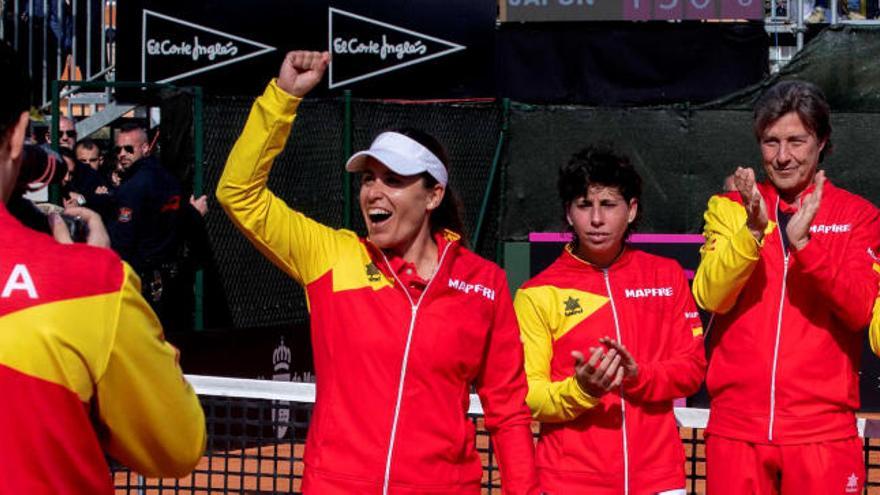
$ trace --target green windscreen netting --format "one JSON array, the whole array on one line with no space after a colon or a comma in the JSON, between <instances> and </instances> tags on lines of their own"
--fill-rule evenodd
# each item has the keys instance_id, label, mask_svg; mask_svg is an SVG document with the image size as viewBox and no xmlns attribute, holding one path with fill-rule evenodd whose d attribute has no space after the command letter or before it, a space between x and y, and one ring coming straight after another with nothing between
<instances>
[{"instance_id":1,"label":"green windscreen netting","mask_svg":"<svg viewBox=\"0 0 880 495\"><path fill-rule=\"evenodd\" d=\"M334 226L342 226L344 203L343 195L342 106L338 102L307 100L302 103L290 141L276 161L268 185L276 195L318 221ZM303 292L293 280L272 264L251 245L222 212L218 211L206 219L234 327L254 327L295 321L300 322L307 320L306 304ZM213 194L228 155L244 124L254 98L217 97L205 101L205 189Z\"/></svg>"},{"instance_id":2,"label":"green windscreen netting","mask_svg":"<svg viewBox=\"0 0 880 495\"><path fill-rule=\"evenodd\" d=\"M704 106L708 108L718 107L750 109L762 90L777 80L791 78L804 79L820 85L834 110L848 112L880 112L880 30L880 26L862 25L837 25L826 28L813 39L776 75L759 84Z\"/></svg>"},{"instance_id":3,"label":"green windscreen netting","mask_svg":"<svg viewBox=\"0 0 880 495\"><path fill-rule=\"evenodd\" d=\"M562 230L562 224L555 183L558 169L574 152L591 143L609 142L630 156L644 180L642 232L699 233L702 225L702 214L709 196L720 190L724 177L740 166L761 167L759 150L752 132L752 105L765 88L782 78L808 79L822 87L831 103L834 151L827 157L823 166L834 183L880 204L880 169L877 165L880 141L880 29L866 26L832 27L821 33L778 74L757 85L715 102L698 106L684 104L659 108L610 109L575 106L539 106L513 105L510 140L505 158L507 199L502 222L502 240L524 240L529 232Z\"/></svg>"},{"instance_id":4,"label":"green windscreen netting","mask_svg":"<svg viewBox=\"0 0 880 495\"><path fill-rule=\"evenodd\" d=\"M388 103L373 101L354 101L352 105L352 143L354 151L366 148L378 132L401 127L417 127L434 135L448 148L451 164L451 182L461 197L465 207L465 225L468 235L473 235L497 142L501 119L500 107L493 103ZM344 102L340 100L307 100L300 105L290 140L275 164L269 182L270 189L289 204L317 221L336 228L343 227L346 201L344 191ZM253 327L306 321L308 316L303 292L296 283L257 252L222 213L216 212L206 219L230 313L235 327ZM205 188L210 192L215 190L227 156L245 123L253 98L216 97L207 99L205 106ZM498 216L496 199L484 224L480 251L489 258L494 258L497 241ZM357 200L358 178L353 176L350 202L353 229L363 236L364 228Z\"/></svg>"}]
</instances>

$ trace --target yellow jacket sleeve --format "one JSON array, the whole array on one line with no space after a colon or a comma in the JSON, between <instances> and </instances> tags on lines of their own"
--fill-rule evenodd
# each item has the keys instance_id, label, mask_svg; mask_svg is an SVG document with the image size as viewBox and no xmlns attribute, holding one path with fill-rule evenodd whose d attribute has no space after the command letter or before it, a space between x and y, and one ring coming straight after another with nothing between
<instances>
[{"instance_id":1,"label":"yellow jacket sleeve","mask_svg":"<svg viewBox=\"0 0 880 495\"><path fill-rule=\"evenodd\" d=\"M872 312L872 317L869 328L869 343L874 354L880 356L880 293L875 300Z\"/></svg>"},{"instance_id":2,"label":"yellow jacket sleeve","mask_svg":"<svg viewBox=\"0 0 880 495\"><path fill-rule=\"evenodd\" d=\"M763 243L758 243L746 225L747 213L741 204L722 196L713 196L709 201L707 210L704 215L704 236L706 240L700 251L701 260L693 282L693 292L696 303L705 310L716 313L725 313L733 307L740 292L748 280L757 264ZM775 229L774 222L769 222L765 232L765 237Z\"/></svg>"},{"instance_id":3,"label":"yellow jacket sleeve","mask_svg":"<svg viewBox=\"0 0 880 495\"><path fill-rule=\"evenodd\" d=\"M106 431L102 436L103 447L112 457L145 476L181 477L191 472L202 456L206 441L206 431L204 414L194 390L185 380L179 365L179 352L165 340L159 321L140 293L140 280L125 263L124 283L119 295L117 316L111 332L112 344L105 368L96 383L97 410L100 420Z\"/></svg>"},{"instance_id":4,"label":"yellow jacket sleeve","mask_svg":"<svg viewBox=\"0 0 880 495\"><path fill-rule=\"evenodd\" d=\"M564 422L576 418L586 410L596 405L599 400L591 396L581 389L573 374L560 381L551 381L551 362L553 355L552 321L548 317L545 306L531 296L528 289L522 289L517 292L514 303L524 349L524 359L528 388L526 400L534 419L543 422Z\"/></svg>"},{"instance_id":5,"label":"yellow jacket sleeve","mask_svg":"<svg viewBox=\"0 0 880 495\"><path fill-rule=\"evenodd\" d=\"M358 242L355 233L348 231L337 231L319 223L290 208L267 188L267 180L275 158L284 148L291 130L301 99L285 93L273 80L262 95L255 101L243 131L230 153L216 191L218 201L233 222L262 254L303 285L307 285L328 271L337 258L341 243Z\"/></svg>"}]
</instances>

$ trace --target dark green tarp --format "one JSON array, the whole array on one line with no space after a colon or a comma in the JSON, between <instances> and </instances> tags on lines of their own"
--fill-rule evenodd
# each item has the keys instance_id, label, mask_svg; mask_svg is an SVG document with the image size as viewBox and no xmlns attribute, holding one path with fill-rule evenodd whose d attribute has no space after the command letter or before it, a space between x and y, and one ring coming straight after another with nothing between
<instances>
[{"instance_id":1,"label":"dark green tarp","mask_svg":"<svg viewBox=\"0 0 880 495\"><path fill-rule=\"evenodd\" d=\"M880 203L880 173L877 169L877 156L880 146L880 29L866 26L845 26L827 29L818 35L779 73L756 85L714 102L693 106L686 103L664 107L617 109L576 106L544 106L514 105L511 115L504 188L506 193L500 238L506 240L525 240L530 232L562 230L561 208L557 201L556 178L558 168L577 150L591 143L606 142L629 154L644 179L644 214L640 229L645 232L680 233L699 233L702 225L702 213L709 197L720 189L724 178L738 166L761 167L760 154L751 127L752 105L764 89L780 79L798 78L815 82L826 92L832 107L833 143L835 148L823 165L833 183Z\"/></svg>"}]
</instances>

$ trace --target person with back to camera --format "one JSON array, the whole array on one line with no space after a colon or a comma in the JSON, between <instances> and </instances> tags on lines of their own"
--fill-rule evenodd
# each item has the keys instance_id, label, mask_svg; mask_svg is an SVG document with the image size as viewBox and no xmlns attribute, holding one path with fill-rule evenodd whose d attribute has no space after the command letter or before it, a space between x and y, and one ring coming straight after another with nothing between
<instances>
[{"instance_id":1,"label":"person with back to camera","mask_svg":"<svg viewBox=\"0 0 880 495\"><path fill-rule=\"evenodd\" d=\"M755 106L753 122L767 180L757 183L753 168L739 168L735 174L736 191L711 197L705 215L704 244L692 291L699 306L715 313L712 327L708 333L710 358L707 379L711 412L706 432L707 490L714 495L751 493L792 495L862 493L865 479L864 459L853 413L859 408L859 366L864 328L870 320L872 303L877 295L880 265L875 255L880 237L880 217L876 208L866 200L831 184L818 167L831 147L830 107L818 86L802 81L782 81L767 89Z\"/></svg>"},{"instance_id":2,"label":"person with back to camera","mask_svg":"<svg viewBox=\"0 0 880 495\"><path fill-rule=\"evenodd\" d=\"M529 385L527 401L534 418L542 423L536 458L541 485L548 495L587 493L601 495L685 495L684 450L673 413L673 400L696 393L705 374L702 327L683 271L676 261L645 253L626 244L641 209L641 179L629 160L605 147L589 147L573 155L569 163L559 169L558 188L572 240L553 264L523 285L514 298L525 351L525 367Z\"/></svg>"},{"instance_id":3,"label":"person with back to camera","mask_svg":"<svg viewBox=\"0 0 880 495\"><path fill-rule=\"evenodd\" d=\"M88 245L71 244L65 223L54 214L51 227L58 241L21 225L4 207L15 186L21 166L23 142L28 119L28 86L26 74L12 49L0 42L0 236L0 392L4 397L0 415L0 495L114 494L106 454L145 476L183 476L190 472L202 456L206 435L203 411L194 392L179 370L177 350L164 341L161 325L139 293L139 282L134 272L109 249L109 238L97 214L84 208L68 208L66 213L83 217L89 228Z\"/></svg>"},{"instance_id":4,"label":"person with back to camera","mask_svg":"<svg viewBox=\"0 0 880 495\"><path fill-rule=\"evenodd\" d=\"M274 159L284 148L301 99L322 79L330 56L325 52L288 52L278 75L256 101L244 129L232 150L217 189L217 198L231 219L256 248L305 288L309 303L317 394L306 445L303 490L305 494L480 494L482 473L481 461L475 447L475 428L467 416L469 391L474 383L485 413L485 423L495 446L504 494L538 494L519 334L503 270L464 248L458 209L448 183L448 161L442 146L425 132L405 130L380 133L368 149L350 157L346 170L361 172L360 204L368 234L366 238L319 224L286 205L265 186Z\"/></svg>"}]
</instances>

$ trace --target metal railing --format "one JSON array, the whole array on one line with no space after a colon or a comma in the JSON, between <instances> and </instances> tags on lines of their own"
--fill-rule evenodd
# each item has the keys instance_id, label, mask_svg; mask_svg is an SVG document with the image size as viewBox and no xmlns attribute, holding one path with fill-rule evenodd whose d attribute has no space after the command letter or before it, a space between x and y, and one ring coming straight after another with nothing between
<instances>
[{"instance_id":1,"label":"metal railing","mask_svg":"<svg viewBox=\"0 0 880 495\"><path fill-rule=\"evenodd\" d=\"M53 80L87 80L112 79L115 62L116 0L1 0L0 5L0 38L7 41L26 58L29 73L36 90L34 94L37 106L46 109L51 104L50 85Z\"/></svg>"}]
</instances>

